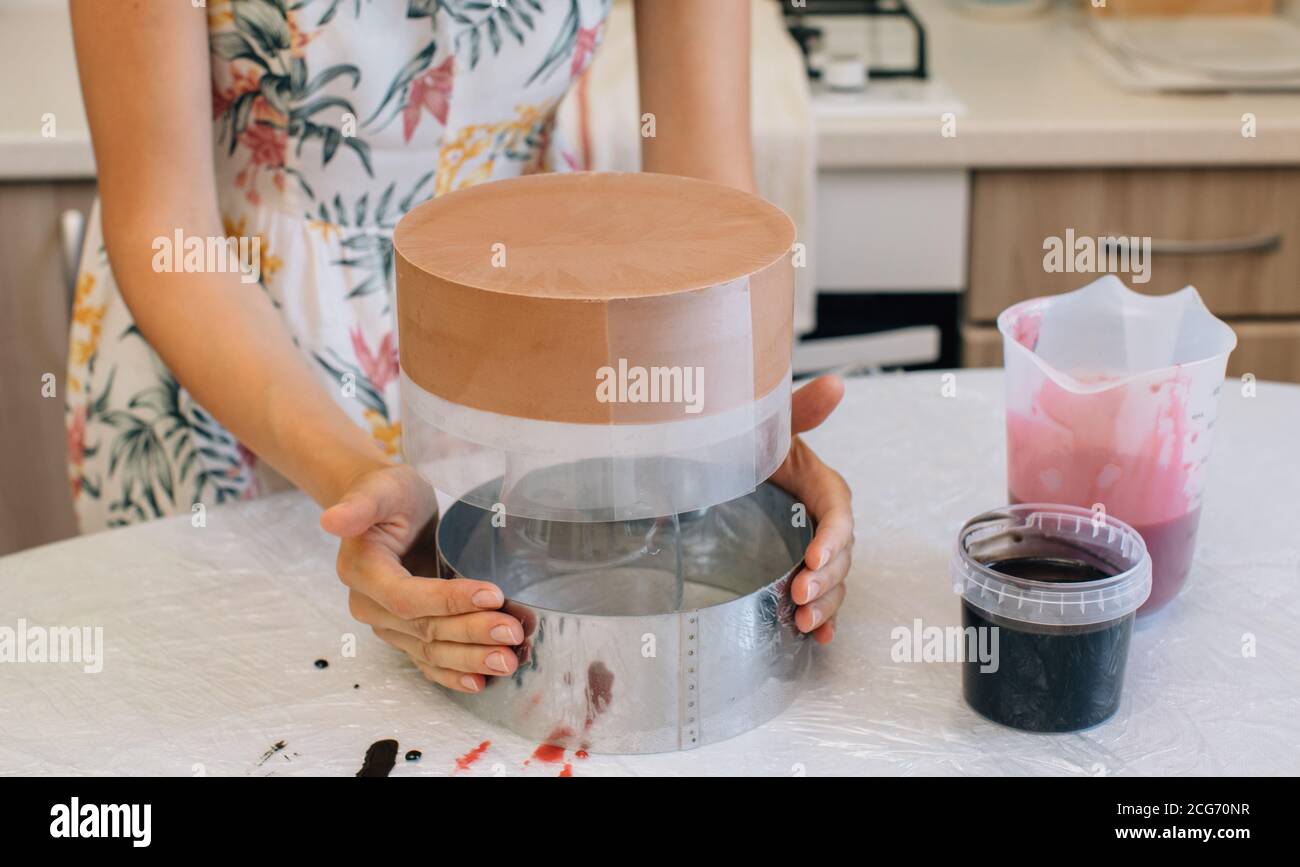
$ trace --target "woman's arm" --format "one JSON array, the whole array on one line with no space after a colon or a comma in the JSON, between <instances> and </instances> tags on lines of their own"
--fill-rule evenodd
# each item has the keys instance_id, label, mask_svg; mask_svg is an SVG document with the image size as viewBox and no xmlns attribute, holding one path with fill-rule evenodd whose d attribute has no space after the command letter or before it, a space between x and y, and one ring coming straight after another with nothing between
<instances>
[{"instance_id":1,"label":"woman's arm","mask_svg":"<svg viewBox=\"0 0 1300 867\"><path fill-rule=\"evenodd\" d=\"M154 238L176 233L204 238L224 236L217 204L212 157L211 89L205 8L173 0L139 0L129 3L71 0L72 21L81 82L96 157L106 249L120 290L143 335L194 398L244 444L323 505L333 504L357 475L386 463L380 450L361 428L354 424L316 380L262 289L232 273L156 273L152 267Z\"/></svg>"},{"instance_id":2,"label":"woman's arm","mask_svg":"<svg viewBox=\"0 0 1300 867\"><path fill-rule=\"evenodd\" d=\"M314 377L260 286L242 283L237 274L154 273L152 239L180 230L188 236L221 237L212 159L210 81L205 10L182 0L71 0L74 33L83 91L95 146L106 248L119 286L140 330L185 387L237 438L327 508L321 526L342 538L336 565L354 615L390 643L407 652L426 677L454 689L473 692L483 688L485 675L510 673L517 662L511 647L523 639L522 626L498 610L505 598L492 584L464 579L436 581L413 577L399 559L426 533L437 510L432 491L411 468L390 466L369 436L350 420Z\"/></svg>"},{"instance_id":3,"label":"woman's arm","mask_svg":"<svg viewBox=\"0 0 1300 867\"><path fill-rule=\"evenodd\" d=\"M754 174L750 113L750 0L636 0L635 23L641 112L655 115L655 137L643 137L642 162L644 171L699 177L753 192Z\"/></svg>"},{"instance_id":4,"label":"woman's arm","mask_svg":"<svg viewBox=\"0 0 1300 867\"><path fill-rule=\"evenodd\" d=\"M638 0L634 8L641 110L655 115L655 137L642 139L643 170L704 178L749 191L755 191L750 114L750 0ZM818 521L817 532L805 552L804 567L790 584L799 629L824 644L835 634L835 617L846 593L845 581L852 563L853 527L851 492L841 476L822 462L798 435L819 426L840 402L845 387L836 377L822 377L797 391L792 398L793 437L788 455L771 480L795 495Z\"/></svg>"}]
</instances>

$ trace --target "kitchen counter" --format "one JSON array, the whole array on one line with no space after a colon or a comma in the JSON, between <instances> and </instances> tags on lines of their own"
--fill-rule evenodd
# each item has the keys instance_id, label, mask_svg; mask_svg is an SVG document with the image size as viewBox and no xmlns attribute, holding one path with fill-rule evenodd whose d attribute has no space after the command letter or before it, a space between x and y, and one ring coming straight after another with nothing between
<instances>
[{"instance_id":1,"label":"kitchen counter","mask_svg":"<svg viewBox=\"0 0 1300 867\"><path fill-rule=\"evenodd\" d=\"M991 20L964 15L948 0L911 0L927 28L932 70L968 109L958 120L955 138L940 135L941 118L818 117L819 165L823 170L904 167L925 168L1300 164L1300 94L1158 95L1125 92L1106 79L1085 54L1079 14L1062 6L1049 14L1024 20ZM26 1L0 12L0 80L23 85L7 88L0 116L0 179L77 178L93 176L93 160L81 105L65 4ZM54 111L59 131L53 140L41 137L41 116ZM1249 111L1258 118L1258 136L1241 136L1241 116Z\"/></svg>"},{"instance_id":2,"label":"kitchen counter","mask_svg":"<svg viewBox=\"0 0 1300 867\"><path fill-rule=\"evenodd\" d=\"M748 734L687 752L571 759L573 775L714 774L795 775L1045 774L1078 775L1300 774L1300 547L1294 525L1300 466L1294 455L1294 432L1300 424L1300 387L1261 382L1256 397L1245 397L1231 380L1223 390L1196 562L1183 594L1133 632L1123 699L1114 718L1085 732L1048 736L1005 729L974 714L961 698L960 664L899 659L895 630L955 626L961 619L947 569L955 536L964 519L1004 502L1002 373L968 370L949 375L938 371L849 380L844 406L808 440L853 485L857 530L855 560L834 643L815 649L812 681L789 709ZM463 756L468 774L557 776L563 766L534 756L537 745L476 719L423 680L408 660L348 617L346 591L334 577L335 542L319 531L315 506L296 492L212 509L203 528L192 526L188 515L63 542L0 559L0 625L102 626L105 651L99 673L84 673L81 663L3 663L0 671L0 774L353 775L370 744L386 737L424 753L420 762L398 762L395 775L451 775Z\"/></svg>"},{"instance_id":3,"label":"kitchen counter","mask_svg":"<svg viewBox=\"0 0 1300 867\"><path fill-rule=\"evenodd\" d=\"M957 119L955 137L942 137L939 119L894 121L841 117L819 119L819 165L823 170L878 167L1037 167L1300 164L1300 94L1152 94L1123 91L1097 70L1085 51L1082 15L1076 9L1059 6L1046 15L1020 20L986 19L963 13L949 0L909 0L926 27L933 76L946 83L965 105L966 113ZM1253 139L1241 136L1242 114L1255 113L1259 132Z\"/></svg>"}]
</instances>

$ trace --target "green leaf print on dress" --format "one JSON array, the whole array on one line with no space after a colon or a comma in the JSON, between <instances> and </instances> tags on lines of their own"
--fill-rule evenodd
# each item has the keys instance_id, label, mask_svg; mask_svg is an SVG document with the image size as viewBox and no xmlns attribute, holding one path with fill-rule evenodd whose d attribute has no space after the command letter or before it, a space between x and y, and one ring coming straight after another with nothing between
<instances>
[{"instance_id":1,"label":"green leaf print on dress","mask_svg":"<svg viewBox=\"0 0 1300 867\"><path fill-rule=\"evenodd\" d=\"M302 51L309 38L298 31L291 17L302 4L291 6L275 0L240 0L231 5L236 32L213 33L209 41L213 55L228 61L232 84L224 89L213 87L213 118L218 121L216 136L232 156L240 146L249 153L249 162L236 178L236 185L247 189L246 198L255 205L261 200L255 184L261 170L270 171L277 189L283 190L285 176L293 177L307 198L315 199L314 189L304 173L287 160L290 141L296 141L295 157L301 156L304 145L311 141L320 142L322 166L330 164L341 146L353 152L368 176L374 177L371 146L357 135L345 135L340 126L320 119L322 113L358 116L352 101L342 96L320 94L326 86L345 78L355 92L363 74L356 64L338 62L312 75Z\"/></svg>"},{"instance_id":2,"label":"green leaf print on dress","mask_svg":"<svg viewBox=\"0 0 1300 867\"><path fill-rule=\"evenodd\" d=\"M93 400L87 421L99 423L115 432L109 444L106 478L99 484L81 483L96 497L106 481L118 496L109 502L108 526L121 526L173 513L178 505L187 507L198 502L217 504L239 497L247 485L252 457L182 390L176 379L159 363L155 364L154 383L135 392L123 406L110 400L117 370L112 371L101 394ZM144 339L134 324L120 338ZM86 445L86 457L92 457L103 444ZM177 496L178 490L193 492L184 503Z\"/></svg>"},{"instance_id":3,"label":"green leaf print on dress","mask_svg":"<svg viewBox=\"0 0 1300 867\"><path fill-rule=\"evenodd\" d=\"M217 207L226 236L260 238L261 289L283 321L295 346L324 386L319 399L336 401L394 460L401 458L400 377L393 309L394 256L390 237L401 215L431 195L551 167L552 155L571 168L581 167L552 137L557 104L587 65L608 5L600 0L207 0L197 12L207 18ZM104 251L98 205L88 227L71 320L66 398L67 460L75 510L82 530L101 529L253 495L282 483L183 388L137 331ZM340 390L344 376L356 386L348 396Z\"/></svg>"},{"instance_id":4,"label":"green leaf print on dress","mask_svg":"<svg viewBox=\"0 0 1300 867\"><path fill-rule=\"evenodd\" d=\"M319 203L316 213L306 213L306 218L329 233L337 234L342 255L331 260L330 264L349 268L358 273L346 298L356 298L391 289L393 274L393 247L391 234L401 216L416 204L428 198L431 192L425 188L436 174L431 170L416 180L400 201L394 202L398 182L389 182L371 210L369 193L362 194L349 209L337 195L332 205L325 202ZM390 312L392 302L385 302L384 313Z\"/></svg>"},{"instance_id":5,"label":"green leaf print on dress","mask_svg":"<svg viewBox=\"0 0 1300 867\"><path fill-rule=\"evenodd\" d=\"M339 6L348 0L329 0L329 6L318 21L316 26L319 28L329 23L335 16L338 10ZM354 18L360 18L363 0L355 0L351 0L353 7L353 14ZM305 0L300 4L303 8L310 5L316 0ZM367 5L372 0L364 0Z\"/></svg>"}]
</instances>

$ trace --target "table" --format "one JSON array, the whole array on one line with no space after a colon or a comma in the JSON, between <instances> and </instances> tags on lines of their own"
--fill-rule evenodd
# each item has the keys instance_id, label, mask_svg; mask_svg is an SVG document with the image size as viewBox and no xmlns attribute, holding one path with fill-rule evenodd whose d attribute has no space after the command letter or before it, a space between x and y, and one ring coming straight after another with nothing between
<instances>
[{"instance_id":1,"label":"table","mask_svg":"<svg viewBox=\"0 0 1300 867\"><path fill-rule=\"evenodd\" d=\"M1123 704L1113 719L1087 732L1063 735L1024 734L982 720L961 699L959 664L893 661L895 627L958 625L960 607L950 588L947 562L956 532L966 518L1003 503L1005 488L1000 371L960 371L881 375L849 381L845 405L809 440L853 485L858 534L850 588L833 645L819 649L808 689L787 712L744 736L689 752L648 756L569 756L574 775L1293 774L1300 772L1300 461L1300 387L1263 382L1247 397L1234 379L1225 385L1196 565L1182 596L1134 631ZM424 755L413 763L399 759L393 775L448 775L475 746L491 743L462 775L558 775L562 764L529 759L538 745L476 720L425 682L404 658L351 619L333 568L335 544L317 528L317 510L295 492L209 510L204 528L186 516L75 539L0 559L0 628L29 624L103 627L103 671L87 675L77 663L0 663L0 774L353 775L370 744L388 737Z\"/></svg>"}]
</instances>

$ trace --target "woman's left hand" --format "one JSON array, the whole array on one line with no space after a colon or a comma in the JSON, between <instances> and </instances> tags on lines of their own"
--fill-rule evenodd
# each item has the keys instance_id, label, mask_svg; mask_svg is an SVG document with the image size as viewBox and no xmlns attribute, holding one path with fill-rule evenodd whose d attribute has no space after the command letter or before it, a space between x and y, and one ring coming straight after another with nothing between
<instances>
[{"instance_id":1,"label":"woman's left hand","mask_svg":"<svg viewBox=\"0 0 1300 867\"><path fill-rule=\"evenodd\" d=\"M771 479L805 505L809 514L817 523L815 535L805 552L804 567L791 583L791 593L798 607L795 620L801 632L810 633L818 643L825 644L834 637L836 613L844 599L846 588L844 581L851 565L854 529L850 490L844 479L816 456L799 435L820 425L841 401L844 391L843 381L837 376L821 376L795 392L792 398L792 442L787 458Z\"/></svg>"}]
</instances>

